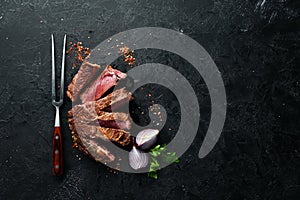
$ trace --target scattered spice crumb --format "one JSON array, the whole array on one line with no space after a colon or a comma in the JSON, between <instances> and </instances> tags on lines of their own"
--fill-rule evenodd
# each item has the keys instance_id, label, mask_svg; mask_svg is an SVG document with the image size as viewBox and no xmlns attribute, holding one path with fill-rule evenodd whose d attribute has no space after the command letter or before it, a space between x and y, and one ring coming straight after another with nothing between
<instances>
[{"instance_id":1,"label":"scattered spice crumb","mask_svg":"<svg viewBox=\"0 0 300 200\"><path fill-rule=\"evenodd\" d=\"M81 43L80 41L75 43L71 42L68 43L68 49L65 53L74 58L70 59L74 61L71 64L73 69L78 66L80 66L83 61L90 53L90 49L86 47L83 47L82 42Z\"/></svg>"},{"instance_id":2,"label":"scattered spice crumb","mask_svg":"<svg viewBox=\"0 0 300 200\"><path fill-rule=\"evenodd\" d=\"M119 49L119 53L123 55L124 58L124 62L129 64L130 65L134 65L135 63L135 59L133 55L133 53L134 51L125 46L120 48ZM123 44L122 41L121 44Z\"/></svg>"},{"instance_id":3,"label":"scattered spice crumb","mask_svg":"<svg viewBox=\"0 0 300 200\"><path fill-rule=\"evenodd\" d=\"M155 104L152 106L151 106L150 110L149 110L152 114L156 116L155 119L155 121L153 121L154 126L158 126L162 123L159 122L163 122L163 116L161 112L158 110L160 110L160 106Z\"/></svg>"},{"instance_id":4,"label":"scattered spice crumb","mask_svg":"<svg viewBox=\"0 0 300 200\"><path fill-rule=\"evenodd\" d=\"M113 169L108 167L107 169L109 173L118 174L118 171L117 171ZM116 169L118 169L118 165L117 163Z\"/></svg>"}]
</instances>

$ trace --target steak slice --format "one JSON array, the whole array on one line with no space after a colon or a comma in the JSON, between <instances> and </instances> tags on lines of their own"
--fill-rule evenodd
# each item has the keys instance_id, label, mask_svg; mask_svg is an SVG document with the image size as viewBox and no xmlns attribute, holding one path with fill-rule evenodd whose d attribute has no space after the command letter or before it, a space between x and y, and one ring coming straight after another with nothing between
<instances>
[{"instance_id":1,"label":"steak slice","mask_svg":"<svg viewBox=\"0 0 300 200\"><path fill-rule=\"evenodd\" d=\"M81 66L79 70L72 80L68 87L67 94L71 101L74 101L78 99L79 97L80 92L85 88L87 84L91 82L96 76L96 75L100 73L101 66L99 65L90 63L86 61L84 61Z\"/></svg>"},{"instance_id":2,"label":"steak slice","mask_svg":"<svg viewBox=\"0 0 300 200\"><path fill-rule=\"evenodd\" d=\"M128 145L130 142L130 134L127 132L121 129L104 127L94 124L89 124L81 123L81 121L75 120L74 122L74 118L69 118L68 121L69 122L71 131L78 132L78 135L95 139L100 139L105 141L109 140L117 143L123 146ZM116 125L119 126L119 124Z\"/></svg>"},{"instance_id":3,"label":"steak slice","mask_svg":"<svg viewBox=\"0 0 300 200\"><path fill-rule=\"evenodd\" d=\"M97 118L98 122L101 127L113 128L118 129L125 129L129 130L131 127L131 121L129 116L127 113L117 112L112 113L108 112L101 111L101 112Z\"/></svg>"},{"instance_id":4,"label":"steak slice","mask_svg":"<svg viewBox=\"0 0 300 200\"><path fill-rule=\"evenodd\" d=\"M98 125L105 127L119 129L117 128L124 129L130 129L131 125L131 121L129 115L125 113L117 112L107 112L101 111L105 108L119 104L119 105L123 102L131 100L131 93L127 92L122 88L111 93L104 98L100 99L96 101L90 101L84 104L77 105L72 108L68 113L68 117L71 118L75 115L77 123L92 124L96 125L95 122L98 121Z\"/></svg>"},{"instance_id":5,"label":"steak slice","mask_svg":"<svg viewBox=\"0 0 300 200\"><path fill-rule=\"evenodd\" d=\"M98 116L96 113L86 109L87 108L81 105L78 105L68 112L69 119L73 119L73 111L75 114L77 123L93 125L99 125L103 127L109 127L117 129L125 129L129 130L131 127L131 120L128 114L120 112L113 112L115 113L101 111Z\"/></svg>"},{"instance_id":6,"label":"steak slice","mask_svg":"<svg viewBox=\"0 0 300 200\"><path fill-rule=\"evenodd\" d=\"M104 162L111 162L115 161L115 157L113 154L111 147L116 143L122 146L125 146L131 143L130 133L122 129L130 129L131 125L131 119L128 114L120 112L107 112L112 110L112 108L116 108L131 100L132 95L123 88L114 91L103 98L104 94L106 95L107 91L118 83L119 80L126 77L127 75L109 66L107 66L100 75L100 66L85 61L78 72L73 79L71 83L68 87L67 96L73 101L75 105L68 113L68 120L72 135L73 141L73 147L77 148L97 161Z\"/></svg>"},{"instance_id":7,"label":"steak slice","mask_svg":"<svg viewBox=\"0 0 300 200\"><path fill-rule=\"evenodd\" d=\"M107 137L98 130L97 126L90 125L82 123L77 123L77 121L75 126L75 122L73 118L69 118L68 121L70 125L69 126L72 132L76 133L79 137L80 136L87 138L93 139L98 138L96 139L101 139L104 141L109 141Z\"/></svg>"},{"instance_id":8,"label":"steak slice","mask_svg":"<svg viewBox=\"0 0 300 200\"><path fill-rule=\"evenodd\" d=\"M125 146L129 144L130 142L130 134L127 132L123 130L119 129L109 128L98 126L99 131L106 136L109 140L117 143L123 146Z\"/></svg>"},{"instance_id":9,"label":"steak slice","mask_svg":"<svg viewBox=\"0 0 300 200\"><path fill-rule=\"evenodd\" d=\"M121 88L121 89L116 90L111 93L105 97L98 100L94 102L88 102L87 105L89 106L93 106L95 109L98 114L101 111L111 111L112 109L116 109L121 106L125 103L130 101L133 98L131 93L126 91L125 88Z\"/></svg>"},{"instance_id":10,"label":"steak slice","mask_svg":"<svg viewBox=\"0 0 300 200\"><path fill-rule=\"evenodd\" d=\"M104 146L100 146L98 143L93 140L87 140L83 143L86 144L84 149L86 149L89 153L96 161L101 162L111 162L115 160L115 156L108 151ZM84 138L83 140L85 140Z\"/></svg>"},{"instance_id":11,"label":"steak slice","mask_svg":"<svg viewBox=\"0 0 300 200\"><path fill-rule=\"evenodd\" d=\"M79 96L83 104L89 101L93 101L98 99L109 89L117 84L119 80L124 78L128 75L117 70L112 68L111 66L107 66L98 78Z\"/></svg>"},{"instance_id":12,"label":"steak slice","mask_svg":"<svg viewBox=\"0 0 300 200\"><path fill-rule=\"evenodd\" d=\"M105 147L105 141L108 141L104 136L101 141L94 139L94 135L97 135L98 130L96 127L84 125L77 126L78 132L77 131L74 125L71 120L70 122L70 127L72 135L73 141L73 147L77 148L87 155L99 162L111 162L115 160L115 156ZM84 135L80 134L79 136L77 132L84 133L86 133ZM87 131L89 132L84 132Z\"/></svg>"},{"instance_id":13,"label":"steak slice","mask_svg":"<svg viewBox=\"0 0 300 200\"><path fill-rule=\"evenodd\" d=\"M83 111L81 112L86 112L83 110L88 110L90 114L91 113L96 112L98 115L103 111L110 107L116 108L115 104L116 105L120 105L131 100L132 99L132 95L131 93L126 91L125 88L121 88L121 89L116 90L109 94L105 97L97 100L98 101L91 101L87 102L84 104L80 104L75 106L69 111L69 115L72 116L72 112L76 110L78 110L75 112ZM88 116L86 117L90 117L92 116Z\"/></svg>"}]
</instances>

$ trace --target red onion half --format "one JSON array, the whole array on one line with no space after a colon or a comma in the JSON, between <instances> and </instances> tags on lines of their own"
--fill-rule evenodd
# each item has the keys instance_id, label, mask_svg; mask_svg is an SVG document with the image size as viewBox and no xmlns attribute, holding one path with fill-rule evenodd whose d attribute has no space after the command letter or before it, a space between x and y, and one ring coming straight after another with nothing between
<instances>
[{"instance_id":1,"label":"red onion half","mask_svg":"<svg viewBox=\"0 0 300 200\"><path fill-rule=\"evenodd\" d=\"M147 154L138 149L134 146L133 145L133 149L129 152L129 163L132 168L136 170L143 168L147 166L149 162L149 158L148 158Z\"/></svg>"},{"instance_id":2,"label":"red onion half","mask_svg":"<svg viewBox=\"0 0 300 200\"><path fill-rule=\"evenodd\" d=\"M150 148L153 144L155 144L157 140L157 136L159 132L159 130L155 129L145 129L141 131L137 134L136 141L136 143L140 148L145 150Z\"/></svg>"}]
</instances>

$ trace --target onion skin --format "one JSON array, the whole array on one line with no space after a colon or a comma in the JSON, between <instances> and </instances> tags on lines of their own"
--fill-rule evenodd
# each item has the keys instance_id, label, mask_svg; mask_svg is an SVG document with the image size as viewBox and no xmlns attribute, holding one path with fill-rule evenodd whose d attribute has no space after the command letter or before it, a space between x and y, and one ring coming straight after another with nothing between
<instances>
[{"instance_id":1,"label":"onion skin","mask_svg":"<svg viewBox=\"0 0 300 200\"><path fill-rule=\"evenodd\" d=\"M133 148L129 153L129 163L132 168L136 170L143 168L144 168L148 165L149 161L149 158L147 154L133 146Z\"/></svg>"},{"instance_id":2,"label":"onion skin","mask_svg":"<svg viewBox=\"0 0 300 200\"><path fill-rule=\"evenodd\" d=\"M136 143L138 146L140 148L144 150L148 149L153 145L155 144L157 140L157 136L159 132L159 130L155 129L145 129L141 131L140 131L137 136L136 139Z\"/></svg>"}]
</instances>

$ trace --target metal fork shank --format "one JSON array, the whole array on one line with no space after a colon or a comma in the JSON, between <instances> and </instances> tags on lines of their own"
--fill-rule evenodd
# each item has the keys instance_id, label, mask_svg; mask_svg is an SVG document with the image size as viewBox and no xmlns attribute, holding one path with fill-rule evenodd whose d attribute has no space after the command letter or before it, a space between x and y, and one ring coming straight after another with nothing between
<instances>
[{"instance_id":1,"label":"metal fork shank","mask_svg":"<svg viewBox=\"0 0 300 200\"><path fill-rule=\"evenodd\" d=\"M60 92L60 96L58 101L56 101L56 96L55 77L55 45L54 36L52 33L51 37L52 41L52 93L51 97L52 101L52 105L54 106L56 110L55 121L55 127L59 127L60 125L59 111L59 107L63 104L64 84L64 80L65 62L65 57L66 39L66 35L64 35L63 50L62 58L61 73Z\"/></svg>"},{"instance_id":2,"label":"metal fork shank","mask_svg":"<svg viewBox=\"0 0 300 200\"><path fill-rule=\"evenodd\" d=\"M51 94L52 101L55 101L56 99L55 81L55 49L54 36L52 33L51 37L52 41L52 96Z\"/></svg>"},{"instance_id":3,"label":"metal fork shank","mask_svg":"<svg viewBox=\"0 0 300 200\"><path fill-rule=\"evenodd\" d=\"M59 106L55 106L56 110L55 121L54 127L60 127L60 121L59 110Z\"/></svg>"},{"instance_id":4,"label":"metal fork shank","mask_svg":"<svg viewBox=\"0 0 300 200\"><path fill-rule=\"evenodd\" d=\"M64 79L65 63L65 57L66 41L66 35L64 35L63 50L62 58L61 71L61 77L60 92L60 100L63 101L64 87Z\"/></svg>"}]
</instances>

